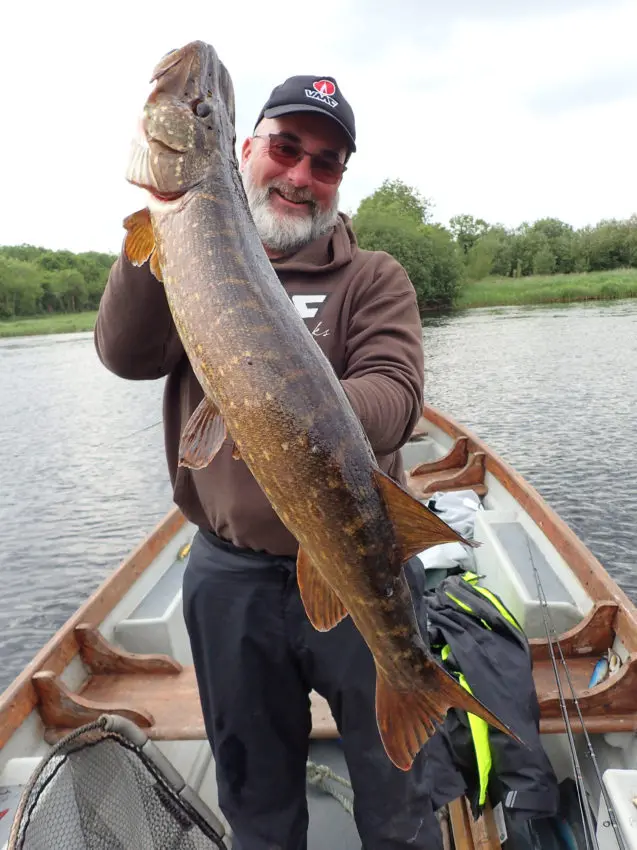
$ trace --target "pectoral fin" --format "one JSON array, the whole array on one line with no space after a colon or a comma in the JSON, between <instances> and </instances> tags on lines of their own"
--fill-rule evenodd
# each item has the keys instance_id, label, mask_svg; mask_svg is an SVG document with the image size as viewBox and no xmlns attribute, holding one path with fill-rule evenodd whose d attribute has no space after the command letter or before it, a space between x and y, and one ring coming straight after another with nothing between
<instances>
[{"instance_id":1,"label":"pectoral fin","mask_svg":"<svg viewBox=\"0 0 637 850\"><path fill-rule=\"evenodd\" d=\"M416 499L382 471L378 469L374 471L375 483L382 494L395 530L396 540L400 549L402 562L433 546L450 542L459 542L476 548L479 544L465 539L433 512Z\"/></svg>"},{"instance_id":2,"label":"pectoral fin","mask_svg":"<svg viewBox=\"0 0 637 850\"><path fill-rule=\"evenodd\" d=\"M310 560L302 548L299 548L297 559L297 579L301 596L308 617L314 628L320 631L329 631L347 616L348 612L336 594L323 578L320 572Z\"/></svg>"},{"instance_id":3,"label":"pectoral fin","mask_svg":"<svg viewBox=\"0 0 637 850\"><path fill-rule=\"evenodd\" d=\"M182 434L179 449L179 465L194 469L200 469L209 465L221 447L226 437L226 424L218 410L208 398L204 398L190 418Z\"/></svg>"},{"instance_id":4,"label":"pectoral fin","mask_svg":"<svg viewBox=\"0 0 637 850\"><path fill-rule=\"evenodd\" d=\"M123 223L127 233L124 246L126 256L133 265L140 266L150 259L150 268L152 273L161 282L162 276L157 254L155 238L150 213L147 207L128 216Z\"/></svg>"},{"instance_id":5,"label":"pectoral fin","mask_svg":"<svg viewBox=\"0 0 637 850\"><path fill-rule=\"evenodd\" d=\"M141 265L149 259L155 248L155 239L149 209L145 208L130 215L124 219L123 225L127 232L125 239L125 253L130 262L137 266Z\"/></svg>"}]
</instances>

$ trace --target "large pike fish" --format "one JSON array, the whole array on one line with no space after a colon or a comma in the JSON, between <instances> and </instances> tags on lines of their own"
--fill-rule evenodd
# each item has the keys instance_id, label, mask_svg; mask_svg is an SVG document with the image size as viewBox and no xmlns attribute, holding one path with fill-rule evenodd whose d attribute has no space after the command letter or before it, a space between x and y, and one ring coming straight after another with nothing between
<instances>
[{"instance_id":1,"label":"large pike fish","mask_svg":"<svg viewBox=\"0 0 637 850\"><path fill-rule=\"evenodd\" d=\"M179 463L196 469L208 465L228 435L282 521L298 541L298 584L307 615L317 630L330 630L349 614L372 652L377 670L376 717L386 752L396 766L406 771L449 707L463 708L511 735L508 728L436 663L420 635L402 563L433 544L465 540L379 469L370 444L330 364L307 329L277 277L262 246L250 214L235 155L234 100L231 78L211 45L195 42L166 55L155 68L151 82L156 83L144 107L142 140L134 146L126 179L149 192L149 207L125 219L127 255L137 266L149 260L151 270L163 283L175 324L205 397L183 430Z\"/></svg>"}]
</instances>

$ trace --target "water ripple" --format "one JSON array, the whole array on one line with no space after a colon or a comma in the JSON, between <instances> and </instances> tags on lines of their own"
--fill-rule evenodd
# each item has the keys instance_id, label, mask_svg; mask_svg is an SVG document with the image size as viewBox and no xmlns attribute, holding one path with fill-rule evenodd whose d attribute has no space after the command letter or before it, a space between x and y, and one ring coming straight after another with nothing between
<instances>
[{"instance_id":1,"label":"water ripple","mask_svg":"<svg viewBox=\"0 0 637 850\"><path fill-rule=\"evenodd\" d=\"M593 552L629 596L637 602L637 574L635 566L637 547L637 467L634 462L633 440L637 430L637 302L575 305L564 307L483 309L450 318L429 319L425 324L426 376L426 399L471 428L531 483Z\"/></svg>"},{"instance_id":2,"label":"water ripple","mask_svg":"<svg viewBox=\"0 0 637 850\"><path fill-rule=\"evenodd\" d=\"M4 584L0 614L0 691L172 506L172 494L168 483L161 426L129 438L130 433L160 420L163 382L126 382L110 374L98 361L90 334L0 341L0 456L2 460L0 471L2 545L0 549L0 580Z\"/></svg>"}]
</instances>

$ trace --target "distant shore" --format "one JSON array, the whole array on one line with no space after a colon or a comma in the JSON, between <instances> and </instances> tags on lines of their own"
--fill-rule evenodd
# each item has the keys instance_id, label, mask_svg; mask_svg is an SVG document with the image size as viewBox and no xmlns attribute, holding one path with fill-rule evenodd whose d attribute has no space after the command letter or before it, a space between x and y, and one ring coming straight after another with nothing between
<instances>
[{"instance_id":1,"label":"distant shore","mask_svg":"<svg viewBox=\"0 0 637 850\"><path fill-rule=\"evenodd\" d=\"M613 300L637 297L637 269L630 268L587 273L563 275L530 276L515 279L491 277L478 281L465 284L454 306L457 309L498 306L535 305L576 302L592 300Z\"/></svg>"},{"instance_id":2,"label":"distant shore","mask_svg":"<svg viewBox=\"0 0 637 850\"><path fill-rule=\"evenodd\" d=\"M0 338L71 333L92 331L96 320L97 310L78 313L62 313L31 317L22 317L12 320L0 321Z\"/></svg>"},{"instance_id":3,"label":"distant shore","mask_svg":"<svg viewBox=\"0 0 637 850\"><path fill-rule=\"evenodd\" d=\"M608 271L565 275L530 276L517 279L492 277L465 284L453 309L466 309L484 307L530 305L577 302L595 300L613 300L637 297L637 269L620 269ZM97 314L96 310L70 314L54 314L0 321L0 338L24 336L88 332L93 330Z\"/></svg>"}]
</instances>

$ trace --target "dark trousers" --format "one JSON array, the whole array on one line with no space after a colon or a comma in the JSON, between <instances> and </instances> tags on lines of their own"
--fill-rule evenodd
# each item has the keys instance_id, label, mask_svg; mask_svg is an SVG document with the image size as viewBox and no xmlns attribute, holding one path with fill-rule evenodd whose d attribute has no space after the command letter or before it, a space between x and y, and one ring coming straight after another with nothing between
<instances>
[{"instance_id":1,"label":"dark trousers","mask_svg":"<svg viewBox=\"0 0 637 850\"><path fill-rule=\"evenodd\" d=\"M220 807L233 830L233 850L306 850L308 818L306 795L306 765L311 724L309 693L312 688L328 700L339 730L353 787L355 819L364 850L442 850L442 840L424 777L422 753L408 773L396 769L385 754L375 720L375 668L371 654L349 617L328 633L318 633L307 619L298 590L294 560L238 549L200 530L195 537L184 579L184 612L191 645L207 733L216 762Z\"/></svg>"}]
</instances>

